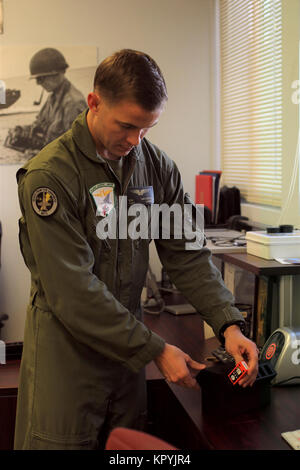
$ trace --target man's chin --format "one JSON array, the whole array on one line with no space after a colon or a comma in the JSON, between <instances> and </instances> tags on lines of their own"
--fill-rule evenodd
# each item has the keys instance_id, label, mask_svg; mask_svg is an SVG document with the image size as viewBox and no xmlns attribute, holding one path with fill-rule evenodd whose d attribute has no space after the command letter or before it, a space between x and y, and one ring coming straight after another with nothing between
<instances>
[{"instance_id":1,"label":"man's chin","mask_svg":"<svg viewBox=\"0 0 300 470\"><path fill-rule=\"evenodd\" d=\"M131 151L133 147L125 147L119 146L117 150L116 155L120 156L124 156L128 155Z\"/></svg>"}]
</instances>

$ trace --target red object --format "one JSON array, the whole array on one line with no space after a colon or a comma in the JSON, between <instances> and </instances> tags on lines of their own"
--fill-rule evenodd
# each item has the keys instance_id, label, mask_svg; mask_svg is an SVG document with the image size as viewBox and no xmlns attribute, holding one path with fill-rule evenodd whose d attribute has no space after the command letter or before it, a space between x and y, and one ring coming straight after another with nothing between
<instances>
[{"instance_id":1,"label":"red object","mask_svg":"<svg viewBox=\"0 0 300 470\"><path fill-rule=\"evenodd\" d=\"M195 204L202 204L205 206L213 213L213 175L199 174L196 175L195 194Z\"/></svg>"},{"instance_id":2,"label":"red object","mask_svg":"<svg viewBox=\"0 0 300 470\"><path fill-rule=\"evenodd\" d=\"M200 172L199 173L199 174L203 174L210 175L213 177L213 208L212 219L212 223L217 224L218 220L219 205L220 183L222 172L221 170L204 170Z\"/></svg>"},{"instance_id":3,"label":"red object","mask_svg":"<svg viewBox=\"0 0 300 470\"><path fill-rule=\"evenodd\" d=\"M244 375L247 374L248 368L248 367L245 361L240 361L235 367L228 375L229 378L233 385L234 385L239 382Z\"/></svg>"},{"instance_id":4,"label":"red object","mask_svg":"<svg viewBox=\"0 0 300 470\"><path fill-rule=\"evenodd\" d=\"M106 443L105 450L178 450L177 448L162 440L147 433L125 428L119 427L112 430L108 438Z\"/></svg>"},{"instance_id":5,"label":"red object","mask_svg":"<svg viewBox=\"0 0 300 470\"><path fill-rule=\"evenodd\" d=\"M272 343L268 348L265 355L266 359L269 360L272 358L276 350L277 345L275 344L277 343Z\"/></svg>"}]
</instances>

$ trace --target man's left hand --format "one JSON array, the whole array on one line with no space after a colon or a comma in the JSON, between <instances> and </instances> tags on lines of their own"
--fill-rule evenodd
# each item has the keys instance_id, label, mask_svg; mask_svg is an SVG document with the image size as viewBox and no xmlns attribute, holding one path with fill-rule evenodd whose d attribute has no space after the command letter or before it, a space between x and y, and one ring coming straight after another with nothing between
<instances>
[{"instance_id":1,"label":"man's left hand","mask_svg":"<svg viewBox=\"0 0 300 470\"><path fill-rule=\"evenodd\" d=\"M243 387L252 386L256 379L258 371L258 351L257 347L254 342L245 337L242 333L238 325L230 325L224 332L225 344L225 348L228 353L232 355L237 363L241 361L245 361L249 368L246 375L240 380L239 385Z\"/></svg>"}]
</instances>

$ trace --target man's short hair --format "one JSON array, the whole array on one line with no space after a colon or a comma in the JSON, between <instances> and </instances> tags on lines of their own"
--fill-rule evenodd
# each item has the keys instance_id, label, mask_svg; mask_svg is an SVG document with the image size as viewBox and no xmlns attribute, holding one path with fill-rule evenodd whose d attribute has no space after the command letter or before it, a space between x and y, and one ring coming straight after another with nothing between
<instances>
[{"instance_id":1,"label":"man's short hair","mask_svg":"<svg viewBox=\"0 0 300 470\"><path fill-rule=\"evenodd\" d=\"M125 99L133 101L148 111L152 111L158 108L168 99L165 81L160 69L154 60L148 55L142 52L129 49L123 49L104 59L99 65L96 71L94 81L94 90L99 92L109 103L115 104Z\"/></svg>"}]
</instances>

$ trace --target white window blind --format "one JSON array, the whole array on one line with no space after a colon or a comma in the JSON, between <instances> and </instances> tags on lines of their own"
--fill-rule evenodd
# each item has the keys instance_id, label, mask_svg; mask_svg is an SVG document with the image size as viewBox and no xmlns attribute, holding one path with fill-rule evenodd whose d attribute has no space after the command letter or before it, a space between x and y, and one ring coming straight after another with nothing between
<instances>
[{"instance_id":1,"label":"white window blind","mask_svg":"<svg viewBox=\"0 0 300 470\"><path fill-rule=\"evenodd\" d=\"M223 185L236 186L241 190L241 196L249 202L281 207L282 169L282 35L281 0L219 0L220 73L221 156L223 176Z\"/></svg>"}]
</instances>

